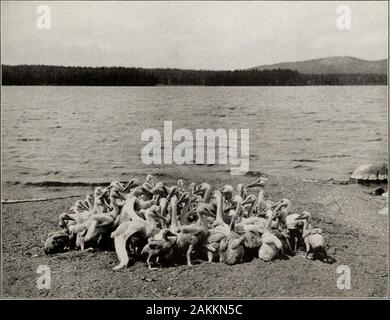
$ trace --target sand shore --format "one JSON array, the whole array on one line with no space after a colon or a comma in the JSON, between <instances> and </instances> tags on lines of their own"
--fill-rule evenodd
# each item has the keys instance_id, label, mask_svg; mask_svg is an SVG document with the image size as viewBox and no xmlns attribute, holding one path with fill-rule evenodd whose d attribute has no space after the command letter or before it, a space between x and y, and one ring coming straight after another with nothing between
<instances>
[{"instance_id":1,"label":"sand shore","mask_svg":"<svg viewBox=\"0 0 390 320\"><path fill-rule=\"evenodd\" d=\"M183 265L161 269L157 271L149 271L144 262L138 262L133 266L119 272L114 272L110 269L117 263L115 252L82 252L74 251L47 257L43 251L43 245L48 233L57 229L58 214L71 206L77 198L56 200L44 202L12 204L2 205L3 277L3 297L81 298L94 298L225 297L380 297L388 296L388 244L387 227L388 216L379 215L377 211L384 207L381 198L368 195L364 192L368 188L358 185L336 185L319 182L307 182L291 178L270 177L270 181L265 194L272 199L289 198L292 202L292 211L308 210L312 213L314 224L324 230L330 256L336 260L334 264L326 264L319 261L307 261L301 252L288 260L278 260L267 264L256 258L250 262L234 266L229 266L219 263L202 263L191 268ZM339 265L347 265L351 268L352 286L351 290L339 290L336 285L338 275L336 270ZM36 270L39 265L48 265L51 270L51 290L38 290L36 284L37 275ZM226 175L205 177L204 181L217 185L243 183L251 182L255 177L234 177ZM190 177L193 181L198 182L203 179Z\"/></svg>"}]
</instances>

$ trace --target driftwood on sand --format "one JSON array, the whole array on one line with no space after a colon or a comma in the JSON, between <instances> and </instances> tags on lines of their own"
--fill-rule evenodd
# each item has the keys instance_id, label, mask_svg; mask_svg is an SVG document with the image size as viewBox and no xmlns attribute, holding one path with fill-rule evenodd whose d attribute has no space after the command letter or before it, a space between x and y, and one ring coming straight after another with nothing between
<instances>
[{"instance_id":1,"label":"driftwood on sand","mask_svg":"<svg viewBox=\"0 0 390 320\"><path fill-rule=\"evenodd\" d=\"M83 194L79 194L77 195L61 196L49 198L42 198L24 199L11 199L13 200L6 199L2 199L1 202L3 204L25 203L28 202L37 202L54 200L61 199L71 198L83 196Z\"/></svg>"}]
</instances>

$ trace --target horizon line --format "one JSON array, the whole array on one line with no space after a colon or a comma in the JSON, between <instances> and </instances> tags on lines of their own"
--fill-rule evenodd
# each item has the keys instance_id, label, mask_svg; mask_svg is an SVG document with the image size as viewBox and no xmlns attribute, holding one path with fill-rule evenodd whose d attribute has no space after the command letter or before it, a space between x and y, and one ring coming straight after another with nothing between
<instances>
[{"instance_id":1,"label":"horizon line","mask_svg":"<svg viewBox=\"0 0 390 320\"><path fill-rule=\"evenodd\" d=\"M251 69L256 69L256 68L269 66L287 63L297 63L313 61L334 58L351 58L368 62L377 62L389 59L386 57L381 59L369 60L352 56L344 55L340 55L338 56L330 56L319 58L308 59L302 60L288 61L266 64L259 65L251 67L247 67L242 69L239 68L235 69L201 69L191 68L169 67L146 67L134 66L112 65L92 66L72 65L50 64L41 64L43 63L35 64L29 64L21 63L15 64L1 63L1 66L38 66L61 67L65 67L88 68L122 68L145 69L165 69L189 71L251 71Z\"/></svg>"}]
</instances>

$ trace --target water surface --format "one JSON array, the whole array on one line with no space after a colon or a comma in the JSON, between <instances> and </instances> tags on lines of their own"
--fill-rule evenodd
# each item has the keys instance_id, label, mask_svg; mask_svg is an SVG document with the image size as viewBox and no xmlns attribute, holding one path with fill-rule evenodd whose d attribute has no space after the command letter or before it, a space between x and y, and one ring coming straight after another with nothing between
<instances>
[{"instance_id":1,"label":"water surface","mask_svg":"<svg viewBox=\"0 0 390 320\"><path fill-rule=\"evenodd\" d=\"M8 185L18 183L22 184L46 181L77 182L101 182L115 179L126 180L137 174L162 172L167 173L178 173L183 176L190 171L203 175L218 171L224 171L229 174L229 165L206 166L192 165L146 166L141 161L140 154L145 142L141 142L141 132L148 128L163 129L163 120L173 120L173 130L181 128L195 129L250 128L250 170L265 172L269 174L304 178L337 179L346 179L355 168L364 163L386 160L387 150L387 94L385 86L368 86L340 87L330 86L326 87L2 87L2 173L3 189Z\"/></svg>"}]
</instances>

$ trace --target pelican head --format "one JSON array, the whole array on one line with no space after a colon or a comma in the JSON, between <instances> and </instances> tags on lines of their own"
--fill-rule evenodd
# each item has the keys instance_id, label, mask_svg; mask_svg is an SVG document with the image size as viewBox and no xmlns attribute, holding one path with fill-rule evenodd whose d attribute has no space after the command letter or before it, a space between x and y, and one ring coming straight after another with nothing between
<instances>
[{"instance_id":1,"label":"pelican head","mask_svg":"<svg viewBox=\"0 0 390 320\"><path fill-rule=\"evenodd\" d=\"M278 210L280 207L287 215L291 205L291 201L289 199L285 198L283 198L277 205Z\"/></svg>"},{"instance_id":2,"label":"pelican head","mask_svg":"<svg viewBox=\"0 0 390 320\"><path fill-rule=\"evenodd\" d=\"M178 203L187 202L190 198L190 194L187 192L183 192L180 196L178 200Z\"/></svg>"},{"instance_id":3,"label":"pelican head","mask_svg":"<svg viewBox=\"0 0 390 320\"><path fill-rule=\"evenodd\" d=\"M238 195L234 195L232 199L232 202L237 203L241 203L241 205L243 200L241 196L241 195L236 194Z\"/></svg>"},{"instance_id":4,"label":"pelican head","mask_svg":"<svg viewBox=\"0 0 390 320\"><path fill-rule=\"evenodd\" d=\"M181 191L184 191L185 190L184 186L184 182L183 179L179 179L177 182L177 185Z\"/></svg>"},{"instance_id":5,"label":"pelican head","mask_svg":"<svg viewBox=\"0 0 390 320\"><path fill-rule=\"evenodd\" d=\"M236 187L236 189L239 195L241 195L243 197L245 192L243 184L238 184Z\"/></svg>"},{"instance_id":6,"label":"pelican head","mask_svg":"<svg viewBox=\"0 0 390 320\"><path fill-rule=\"evenodd\" d=\"M195 193L196 185L196 184L192 182L191 184L190 182L189 188L191 193L194 194Z\"/></svg>"},{"instance_id":7,"label":"pelican head","mask_svg":"<svg viewBox=\"0 0 390 320\"><path fill-rule=\"evenodd\" d=\"M217 199L220 198L222 198L222 192L219 190L215 190L213 193L213 197Z\"/></svg>"},{"instance_id":8,"label":"pelican head","mask_svg":"<svg viewBox=\"0 0 390 320\"><path fill-rule=\"evenodd\" d=\"M170 229L164 229L161 231L161 235L162 239L165 239L163 240L168 241L168 237L177 237L177 235L171 232Z\"/></svg>"},{"instance_id":9,"label":"pelican head","mask_svg":"<svg viewBox=\"0 0 390 320\"><path fill-rule=\"evenodd\" d=\"M157 194L163 197L167 197L170 193L168 189L166 188L162 182L157 182L154 187L150 190L151 193L156 194Z\"/></svg>"},{"instance_id":10,"label":"pelican head","mask_svg":"<svg viewBox=\"0 0 390 320\"><path fill-rule=\"evenodd\" d=\"M256 196L251 194L252 195L248 195L244 200L242 203L243 207L244 206L248 204L253 204L257 200Z\"/></svg>"},{"instance_id":11,"label":"pelican head","mask_svg":"<svg viewBox=\"0 0 390 320\"><path fill-rule=\"evenodd\" d=\"M154 214L158 214L158 208L160 208L156 205L152 205L148 210L152 213Z\"/></svg>"},{"instance_id":12,"label":"pelican head","mask_svg":"<svg viewBox=\"0 0 390 320\"><path fill-rule=\"evenodd\" d=\"M68 214L69 213L64 212L60 214L59 217L60 220L70 220L75 221L75 219Z\"/></svg>"},{"instance_id":13,"label":"pelican head","mask_svg":"<svg viewBox=\"0 0 390 320\"><path fill-rule=\"evenodd\" d=\"M94 198L96 199L100 199L105 194L106 190L104 188L100 187L96 187L94 191Z\"/></svg>"},{"instance_id":14,"label":"pelican head","mask_svg":"<svg viewBox=\"0 0 390 320\"><path fill-rule=\"evenodd\" d=\"M90 209L83 203L85 202L81 200L77 200L74 205L75 206L71 207L70 211L74 213L85 212L83 211L87 211Z\"/></svg>"},{"instance_id":15,"label":"pelican head","mask_svg":"<svg viewBox=\"0 0 390 320\"><path fill-rule=\"evenodd\" d=\"M125 200L125 198L121 193L122 189L118 187L112 187L110 190L110 194L109 192L110 198L113 198L118 199Z\"/></svg>"},{"instance_id":16,"label":"pelican head","mask_svg":"<svg viewBox=\"0 0 390 320\"><path fill-rule=\"evenodd\" d=\"M85 202L87 203L88 209L92 209L94 201L94 195L90 193L88 194L87 194L85 198Z\"/></svg>"},{"instance_id":17,"label":"pelican head","mask_svg":"<svg viewBox=\"0 0 390 320\"><path fill-rule=\"evenodd\" d=\"M312 234L322 234L323 232L321 228L313 228L312 230Z\"/></svg>"},{"instance_id":18,"label":"pelican head","mask_svg":"<svg viewBox=\"0 0 390 320\"><path fill-rule=\"evenodd\" d=\"M230 211L229 209L228 215L229 217L234 218L238 215L237 214L235 210L231 209Z\"/></svg>"},{"instance_id":19,"label":"pelican head","mask_svg":"<svg viewBox=\"0 0 390 320\"><path fill-rule=\"evenodd\" d=\"M128 182L127 187L129 189L135 188L135 187L140 185L139 180L135 178L132 179Z\"/></svg>"},{"instance_id":20,"label":"pelican head","mask_svg":"<svg viewBox=\"0 0 390 320\"><path fill-rule=\"evenodd\" d=\"M206 191L211 189L211 186L209 184L205 183L201 183L201 184L195 187L194 194L200 194L206 192Z\"/></svg>"},{"instance_id":21,"label":"pelican head","mask_svg":"<svg viewBox=\"0 0 390 320\"><path fill-rule=\"evenodd\" d=\"M153 176L149 174L148 176L147 174L145 181L142 185L143 188L149 191L151 191L154 187L155 185L153 180Z\"/></svg>"},{"instance_id":22,"label":"pelican head","mask_svg":"<svg viewBox=\"0 0 390 320\"><path fill-rule=\"evenodd\" d=\"M115 187L116 188L120 190L121 192L122 190L123 192L124 188L123 184L118 181L114 180L116 181L112 181L108 187L107 188L107 189L111 189Z\"/></svg>"},{"instance_id":23,"label":"pelican head","mask_svg":"<svg viewBox=\"0 0 390 320\"><path fill-rule=\"evenodd\" d=\"M230 185L225 185L220 189L218 190L224 195L227 200L229 200L233 198L234 188Z\"/></svg>"},{"instance_id":24,"label":"pelican head","mask_svg":"<svg viewBox=\"0 0 390 320\"><path fill-rule=\"evenodd\" d=\"M254 182L248 185L247 188L254 187L264 187L268 181L268 178L264 177L261 177Z\"/></svg>"},{"instance_id":25,"label":"pelican head","mask_svg":"<svg viewBox=\"0 0 390 320\"><path fill-rule=\"evenodd\" d=\"M303 211L299 216L298 219L303 220L307 220L307 221L311 219L311 213L307 211Z\"/></svg>"},{"instance_id":26,"label":"pelican head","mask_svg":"<svg viewBox=\"0 0 390 320\"><path fill-rule=\"evenodd\" d=\"M176 194L177 192L178 186L173 186L170 191L169 191L167 196L166 197L168 201L172 198L172 196Z\"/></svg>"},{"instance_id":27,"label":"pelican head","mask_svg":"<svg viewBox=\"0 0 390 320\"><path fill-rule=\"evenodd\" d=\"M152 175L150 174L149 173L146 177L145 181L150 184L154 185L154 181L152 180L154 180Z\"/></svg>"},{"instance_id":28,"label":"pelican head","mask_svg":"<svg viewBox=\"0 0 390 320\"><path fill-rule=\"evenodd\" d=\"M58 231L50 234L45 242L44 248L44 252L47 254L53 254L66 251L69 245L69 235L64 231Z\"/></svg>"}]
</instances>

